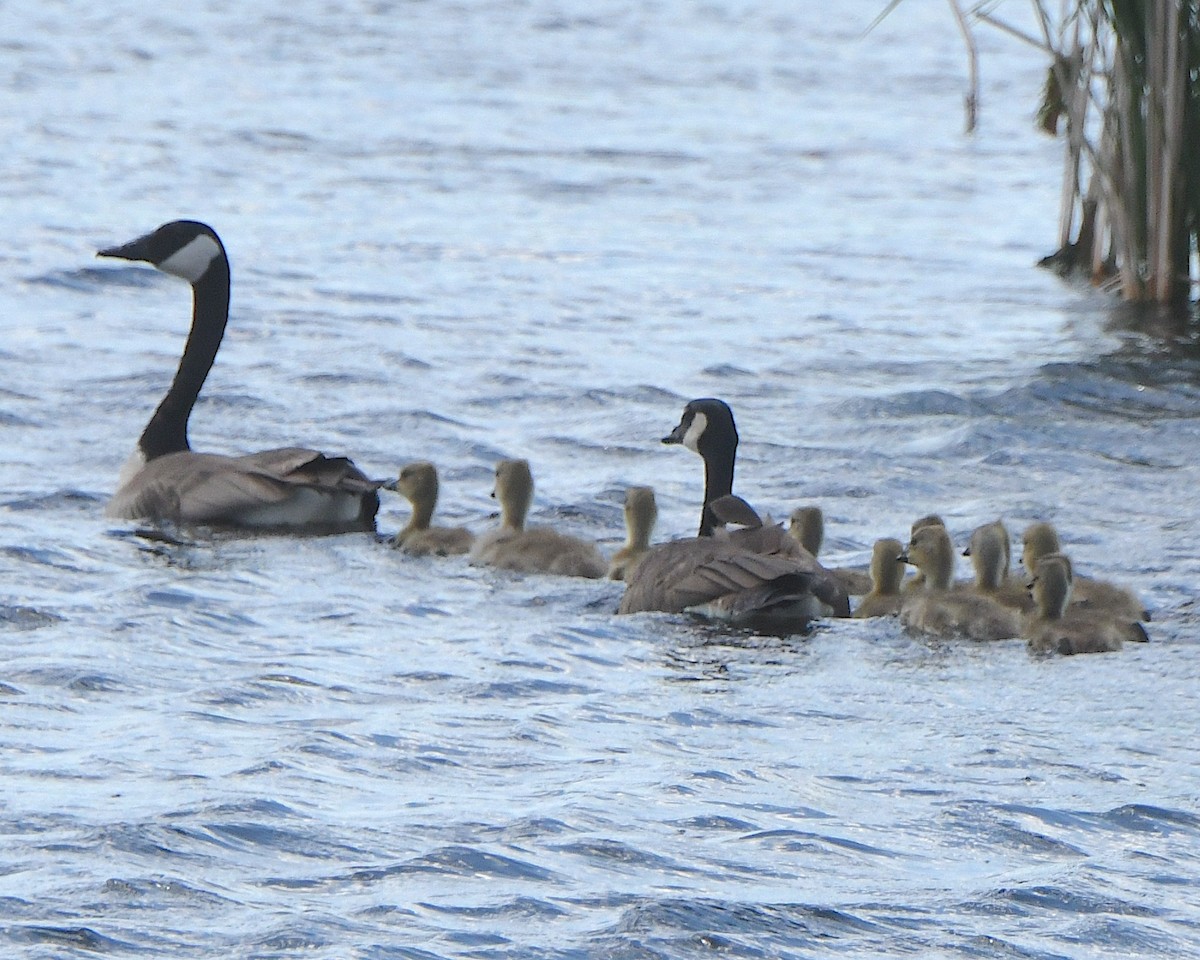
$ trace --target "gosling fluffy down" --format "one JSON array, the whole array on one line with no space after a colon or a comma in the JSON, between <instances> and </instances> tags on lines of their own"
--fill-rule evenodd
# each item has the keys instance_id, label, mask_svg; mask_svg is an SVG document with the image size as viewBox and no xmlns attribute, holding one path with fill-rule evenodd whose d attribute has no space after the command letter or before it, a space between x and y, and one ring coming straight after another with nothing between
<instances>
[{"instance_id":1,"label":"gosling fluffy down","mask_svg":"<svg viewBox=\"0 0 1200 960\"><path fill-rule=\"evenodd\" d=\"M597 579L606 576L608 566L594 543L564 534L544 526L526 528L525 522L533 495L533 478L527 459L502 460L496 467L494 495L501 507L500 526L478 537L470 553L471 562L523 573L573 576Z\"/></svg>"},{"instance_id":2,"label":"gosling fluffy down","mask_svg":"<svg viewBox=\"0 0 1200 960\"><path fill-rule=\"evenodd\" d=\"M822 509L814 504L794 508L789 519L788 533L800 543L814 558L818 557L824 538L824 517ZM837 580L848 595L859 596L867 594L872 588L872 581L869 572L860 568L846 567L825 568Z\"/></svg>"},{"instance_id":3,"label":"gosling fluffy down","mask_svg":"<svg viewBox=\"0 0 1200 960\"><path fill-rule=\"evenodd\" d=\"M1023 624L1022 636L1027 640L1030 651L1036 654L1072 654L1115 652L1126 642L1146 642L1148 637L1141 623L1123 616L1101 611L1089 611L1070 603L1073 581L1070 560L1064 554L1046 554L1040 558L1032 584L1036 608Z\"/></svg>"},{"instance_id":4,"label":"gosling fluffy down","mask_svg":"<svg viewBox=\"0 0 1200 960\"><path fill-rule=\"evenodd\" d=\"M901 586L905 568L903 543L893 538L885 538L875 541L870 568L872 587L863 597L853 615L856 619L898 615L903 598Z\"/></svg>"},{"instance_id":5,"label":"gosling fluffy down","mask_svg":"<svg viewBox=\"0 0 1200 960\"><path fill-rule=\"evenodd\" d=\"M997 520L980 526L973 531L967 548L963 551L963 555L969 557L975 572L974 590L979 594L988 597L1005 606L1025 613L1034 607L1024 578L1011 576L1009 570L1011 559L1011 540L1007 529L1002 521Z\"/></svg>"},{"instance_id":6,"label":"gosling fluffy down","mask_svg":"<svg viewBox=\"0 0 1200 960\"><path fill-rule=\"evenodd\" d=\"M434 526L430 525L439 494L439 481L435 466L426 460L404 465L396 481L385 484L385 488L395 490L407 498L413 507L408 524L391 539L392 545L412 555L429 555L448 556L468 553L474 541L474 536L467 528Z\"/></svg>"},{"instance_id":7,"label":"gosling fluffy down","mask_svg":"<svg viewBox=\"0 0 1200 960\"><path fill-rule=\"evenodd\" d=\"M1132 591L1111 582L1076 575L1072 578L1071 603L1088 610L1126 617L1133 620L1150 621L1151 614ZM1058 533L1052 523L1038 522L1027 527L1023 533L1022 564L1029 576L1036 576L1039 559L1046 555L1062 553L1062 548Z\"/></svg>"},{"instance_id":8,"label":"gosling fluffy down","mask_svg":"<svg viewBox=\"0 0 1200 960\"><path fill-rule=\"evenodd\" d=\"M627 535L626 544L615 553L610 562L608 572L609 579L624 580L631 574L640 560L650 549L650 537L657 519L657 505L653 488L646 486L632 486L627 489L624 504L624 512Z\"/></svg>"},{"instance_id":9,"label":"gosling fluffy down","mask_svg":"<svg viewBox=\"0 0 1200 960\"><path fill-rule=\"evenodd\" d=\"M1020 618L1017 612L967 588L952 585L954 557L953 545L944 526L930 525L918 529L913 535L905 554L906 561L915 566L924 577L924 583L920 591L906 594L900 613L901 622L913 630L940 636L962 636L979 642L1019 637L1021 628Z\"/></svg>"}]
</instances>

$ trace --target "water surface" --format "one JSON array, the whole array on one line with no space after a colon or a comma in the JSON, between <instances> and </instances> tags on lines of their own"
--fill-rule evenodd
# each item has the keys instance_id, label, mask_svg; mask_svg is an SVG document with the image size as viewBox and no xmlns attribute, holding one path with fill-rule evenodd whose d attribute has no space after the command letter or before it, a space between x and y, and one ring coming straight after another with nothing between
<instances>
[{"instance_id":1,"label":"water surface","mask_svg":"<svg viewBox=\"0 0 1200 960\"><path fill-rule=\"evenodd\" d=\"M8 239L0 256L1 360L0 631L7 653L0 679L0 941L18 957L1058 957L1200 957L1200 794L1195 745L1199 365L1193 343L1143 337L1099 295L1065 286L1032 265L1054 247L1061 146L1031 129L1044 63L1008 39L983 32L983 125L972 139L961 134L965 62L948 11L907 3L865 37L879 4L710 3L428 2L330 5L297 0L252 7L17 2L1 9ZM442 468L444 517L485 529L494 460L526 455L538 478L535 518L617 545L626 484L656 485L662 538L691 533L699 511L699 461L658 444L691 396L721 395L735 407L742 436L738 491L777 516L806 501L825 508L830 561L864 563L876 536L904 536L913 517L940 511L960 544L978 522L1056 521L1079 568L1132 585L1153 609L1152 644L1105 657L1032 660L1021 644L930 643L886 621L834 623L789 640L732 634L670 616L616 618L617 585L523 578L400 556L370 536L147 539L101 513L119 469L172 372L187 324L187 288L142 266L94 261L93 252L183 215L216 225L233 258L233 320L191 427L195 446L229 453L298 442L352 455L373 476L426 457ZM393 498L379 515L383 534L404 524L405 506Z\"/></svg>"}]
</instances>

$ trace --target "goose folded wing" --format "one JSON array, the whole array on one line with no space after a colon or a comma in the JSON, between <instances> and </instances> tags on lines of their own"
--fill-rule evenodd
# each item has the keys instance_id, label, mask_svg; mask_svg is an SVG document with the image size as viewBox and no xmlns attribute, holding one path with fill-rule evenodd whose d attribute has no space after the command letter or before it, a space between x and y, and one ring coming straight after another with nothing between
<instances>
[{"instance_id":1,"label":"goose folded wing","mask_svg":"<svg viewBox=\"0 0 1200 960\"><path fill-rule=\"evenodd\" d=\"M256 453L234 458L236 464L248 473L263 475L287 484L358 493L368 493L379 488L382 482L370 480L347 457L328 457L318 451L296 447L286 447Z\"/></svg>"},{"instance_id":2,"label":"goose folded wing","mask_svg":"<svg viewBox=\"0 0 1200 960\"><path fill-rule=\"evenodd\" d=\"M730 543L758 555L784 558L792 563L795 567L808 573L810 577L808 590L829 609L833 616L846 617L850 615L849 597L844 587L833 573L826 568L793 537L788 534L780 525L772 524L758 528L737 530L728 535Z\"/></svg>"},{"instance_id":3,"label":"goose folded wing","mask_svg":"<svg viewBox=\"0 0 1200 960\"><path fill-rule=\"evenodd\" d=\"M796 564L787 557L737 551L714 557L696 568L676 584L676 602L683 609L710 601L718 597L758 587L782 577L807 576L805 571L798 569Z\"/></svg>"},{"instance_id":4,"label":"goose folded wing","mask_svg":"<svg viewBox=\"0 0 1200 960\"><path fill-rule=\"evenodd\" d=\"M808 588L810 579L807 574L792 573L783 575L766 582L724 594L708 602L687 607L685 611L735 624L761 624L765 626L776 617L780 625L786 623L793 628L806 623L818 614L813 605L813 596Z\"/></svg>"}]
</instances>

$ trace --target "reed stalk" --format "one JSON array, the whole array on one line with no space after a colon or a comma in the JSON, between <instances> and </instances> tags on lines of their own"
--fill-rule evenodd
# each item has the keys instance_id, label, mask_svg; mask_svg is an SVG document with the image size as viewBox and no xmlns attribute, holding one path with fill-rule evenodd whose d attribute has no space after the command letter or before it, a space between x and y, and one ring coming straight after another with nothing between
<instances>
[{"instance_id":1,"label":"reed stalk","mask_svg":"<svg viewBox=\"0 0 1200 960\"><path fill-rule=\"evenodd\" d=\"M1200 2L1196 0L1056 0L1031 0L1041 36L1028 36L980 6L966 14L1043 49L1050 61L1039 121L1045 131L1064 135L1065 149L1058 250L1041 262L1065 274L1086 274L1094 283L1117 288L1126 299L1185 306L1197 281L1197 255L1200 250ZM968 22L956 5L959 28Z\"/></svg>"}]
</instances>

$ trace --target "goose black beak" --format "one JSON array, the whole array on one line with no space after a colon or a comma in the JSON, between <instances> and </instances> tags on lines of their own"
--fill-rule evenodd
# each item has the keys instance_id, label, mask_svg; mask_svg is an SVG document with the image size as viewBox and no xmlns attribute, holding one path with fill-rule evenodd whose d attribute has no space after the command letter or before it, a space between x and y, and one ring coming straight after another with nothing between
<instances>
[{"instance_id":1,"label":"goose black beak","mask_svg":"<svg viewBox=\"0 0 1200 960\"><path fill-rule=\"evenodd\" d=\"M685 424L681 421L672 432L661 440L662 444L675 445L682 444L686 429Z\"/></svg>"},{"instance_id":2,"label":"goose black beak","mask_svg":"<svg viewBox=\"0 0 1200 960\"><path fill-rule=\"evenodd\" d=\"M100 257L117 258L132 261L142 261L151 262L148 240L150 235L147 235L121 245L105 248L98 251L96 255Z\"/></svg>"}]
</instances>

